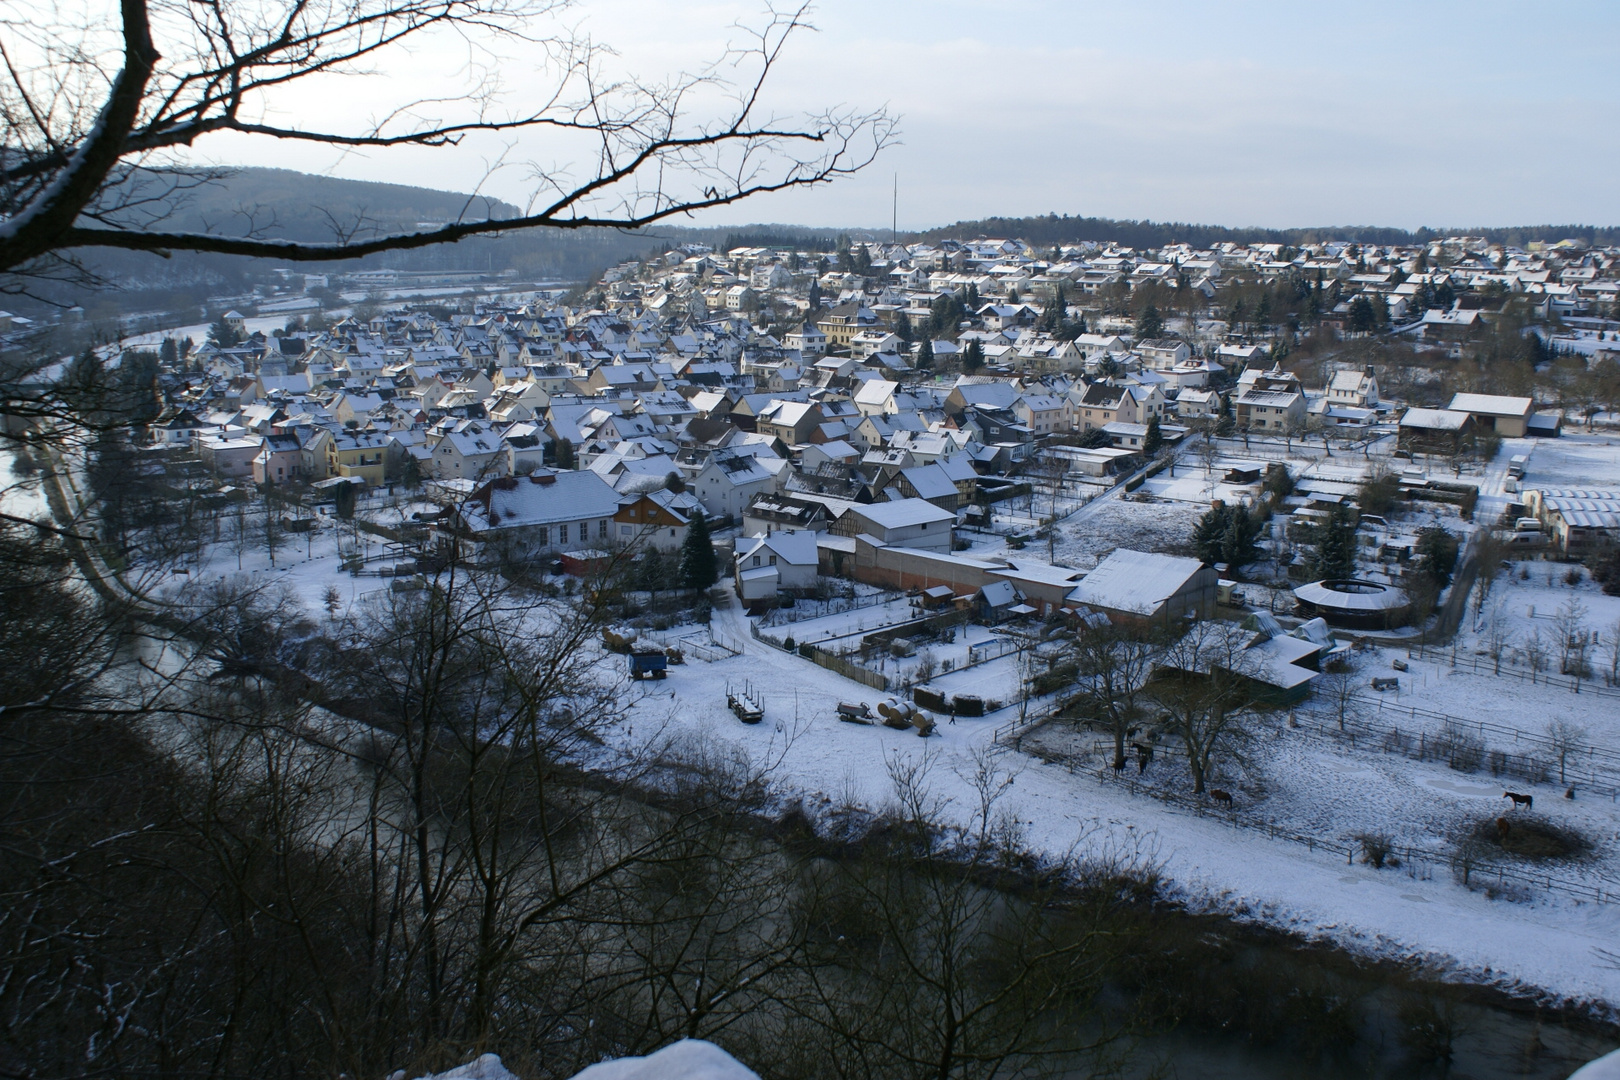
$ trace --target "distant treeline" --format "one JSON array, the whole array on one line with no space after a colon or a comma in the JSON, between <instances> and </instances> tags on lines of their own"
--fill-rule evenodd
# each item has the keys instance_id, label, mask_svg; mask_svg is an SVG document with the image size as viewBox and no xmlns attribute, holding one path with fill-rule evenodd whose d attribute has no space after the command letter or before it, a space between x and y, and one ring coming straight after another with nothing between
<instances>
[{"instance_id":1,"label":"distant treeline","mask_svg":"<svg viewBox=\"0 0 1620 1080\"><path fill-rule=\"evenodd\" d=\"M817 252L830 252L839 249L839 238L832 235L773 228L767 231L751 231L727 233L717 249L722 252L741 247L753 247L780 250L793 250Z\"/></svg>"},{"instance_id":2,"label":"distant treeline","mask_svg":"<svg viewBox=\"0 0 1620 1080\"><path fill-rule=\"evenodd\" d=\"M1022 239L1038 247L1093 241L1101 243L1111 241L1135 248L1156 248L1181 242L1202 249L1223 242L1242 244L1276 243L1290 246L1335 240L1378 245L1411 245L1453 235L1484 236L1494 242L1520 246L1534 240L1578 239L1597 247L1620 243L1620 227L1596 227L1588 225L1555 225L1408 230L1373 226L1344 226L1291 229L1241 228L1173 222L1140 221L1053 214L1029 217L997 217L962 222L912 235L917 241L988 236Z\"/></svg>"}]
</instances>

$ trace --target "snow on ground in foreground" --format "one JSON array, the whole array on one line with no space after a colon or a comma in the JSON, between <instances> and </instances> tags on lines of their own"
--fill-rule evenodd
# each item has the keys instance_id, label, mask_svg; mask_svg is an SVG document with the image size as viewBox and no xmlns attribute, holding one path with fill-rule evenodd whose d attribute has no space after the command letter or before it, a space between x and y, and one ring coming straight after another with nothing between
<instances>
[{"instance_id":1,"label":"snow on ground in foreground","mask_svg":"<svg viewBox=\"0 0 1620 1080\"><path fill-rule=\"evenodd\" d=\"M1418 959L1474 977L1578 1000L1620 1001L1620 970L1598 953L1620 945L1620 908L1543 894L1528 902L1493 900L1454 884L1448 872L1411 876L1400 870L1377 870L1162 803L1095 776L1009 751L1003 761L1018 772L1007 807L1021 824L1027 846L1050 853L1128 851L1163 864L1171 895L1198 909L1227 913L1385 957ZM967 780L974 752L988 745L998 718L941 723L937 737L839 722L833 706L874 692L751 639L740 607L721 605L715 611L716 628L746 647L746 654L713 664L696 661L670 669L668 680L632 689L631 721L613 737L628 752L657 737L731 746L764 765L813 812L849 800L880 808L889 796L888 763L926 757L934 790L951 799L947 813L968 816L972 798ZM1366 825L1406 826L1413 835L1460 816L1501 811L1497 781L1376 753L1346 753L1329 740L1290 731L1253 766L1257 782L1283 825L1327 831L1340 839ZM1594 833L1607 822L1603 843L1612 851L1620 810L1593 802L1564 803L1543 787L1548 816L1568 815ZM726 708L725 686L746 679L764 695L765 723L742 726Z\"/></svg>"}]
</instances>

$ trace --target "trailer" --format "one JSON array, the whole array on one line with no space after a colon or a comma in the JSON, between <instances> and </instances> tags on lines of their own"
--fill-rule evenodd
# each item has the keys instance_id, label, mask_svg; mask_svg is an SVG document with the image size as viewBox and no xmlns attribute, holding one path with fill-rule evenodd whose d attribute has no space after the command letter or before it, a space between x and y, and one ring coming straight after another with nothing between
<instances>
[{"instance_id":1,"label":"trailer","mask_svg":"<svg viewBox=\"0 0 1620 1080\"><path fill-rule=\"evenodd\" d=\"M668 658L663 651L651 650L633 652L628 655L629 673L632 680L652 679L661 680L666 677Z\"/></svg>"},{"instance_id":2,"label":"trailer","mask_svg":"<svg viewBox=\"0 0 1620 1080\"><path fill-rule=\"evenodd\" d=\"M837 717L841 721L865 725L871 725L873 721L873 714L866 701L858 704L839 701L836 706Z\"/></svg>"},{"instance_id":3,"label":"trailer","mask_svg":"<svg viewBox=\"0 0 1620 1080\"><path fill-rule=\"evenodd\" d=\"M763 710L762 699L753 689L750 682L745 682L739 687L727 686L727 697L728 707L744 724L759 724L763 718Z\"/></svg>"}]
</instances>

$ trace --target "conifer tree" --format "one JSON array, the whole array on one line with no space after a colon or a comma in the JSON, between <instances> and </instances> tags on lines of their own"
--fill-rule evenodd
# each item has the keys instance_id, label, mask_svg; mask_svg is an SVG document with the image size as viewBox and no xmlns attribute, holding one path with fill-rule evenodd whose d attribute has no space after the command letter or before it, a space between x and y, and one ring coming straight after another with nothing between
<instances>
[{"instance_id":1,"label":"conifer tree","mask_svg":"<svg viewBox=\"0 0 1620 1080\"><path fill-rule=\"evenodd\" d=\"M1143 443L1143 453L1145 457L1151 457L1158 453L1163 444L1163 438L1158 415L1154 414L1149 419Z\"/></svg>"},{"instance_id":2,"label":"conifer tree","mask_svg":"<svg viewBox=\"0 0 1620 1080\"><path fill-rule=\"evenodd\" d=\"M1155 305L1150 303L1146 306L1138 320L1136 331L1136 341L1140 342L1160 337L1163 332L1163 320Z\"/></svg>"},{"instance_id":3,"label":"conifer tree","mask_svg":"<svg viewBox=\"0 0 1620 1080\"><path fill-rule=\"evenodd\" d=\"M983 351L977 339L972 339L968 344L962 355L962 367L964 371L971 374L983 367L985 361Z\"/></svg>"},{"instance_id":4,"label":"conifer tree","mask_svg":"<svg viewBox=\"0 0 1620 1080\"><path fill-rule=\"evenodd\" d=\"M678 577L683 588L698 590L706 589L715 583L719 571L709 528L704 514L699 510L692 516L686 537L681 546Z\"/></svg>"},{"instance_id":5,"label":"conifer tree","mask_svg":"<svg viewBox=\"0 0 1620 1080\"><path fill-rule=\"evenodd\" d=\"M1352 578L1355 572L1355 530L1346 507L1335 506L1329 519L1321 528L1315 552L1309 564L1313 577L1326 580Z\"/></svg>"}]
</instances>

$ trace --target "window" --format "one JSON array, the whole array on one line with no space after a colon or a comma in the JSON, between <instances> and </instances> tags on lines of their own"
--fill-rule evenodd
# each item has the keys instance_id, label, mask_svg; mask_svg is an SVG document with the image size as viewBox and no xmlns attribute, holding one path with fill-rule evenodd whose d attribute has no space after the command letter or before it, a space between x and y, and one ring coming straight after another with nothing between
<instances>
[{"instance_id":1,"label":"window","mask_svg":"<svg viewBox=\"0 0 1620 1080\"><path fill-rule=\"evenodd\" d=\"M776 555L771 555L769 559L769 565L773 566L777 565L778 560Z\"/></svg>"},{"instance_id":2,"label":"window","mask_svg":"<svg viewBox=\"0 0 1620 1080\"><path fill-rule=\"evenodd\" d=\"M598 538L606 538L609 534L609 525L607 519L600 519L598 525Z\"/></svg>"},{"instance_id":3,"label":"window","mask_svg":"<svg viewBox=\"0 0 1620 1080\"><path fill-rule=\"evenodd\" d=\"M620 536L630 536L633 532L632 526L628 525L620 525Z\"/></svg>"},{"instance_id":4,"label":"window","mask_svg":"<svg viewBox=\"0 0 1620 1080\"><path fill-rule=\"evenodd\" d=\"M752 557L752 566L759 566L761 563L761 557L757 555Z\"/></svg>"},{"instance_id":5,"label":"window","mask_svg":"<svg viewBox=\"0 0 1620 1080\"><path fill-rule=\"evenodd\" d=\"M548 544L548 529L543 526L538 528L537 533L538 543L542 545Z\"/></svg>"}]
</instances>

